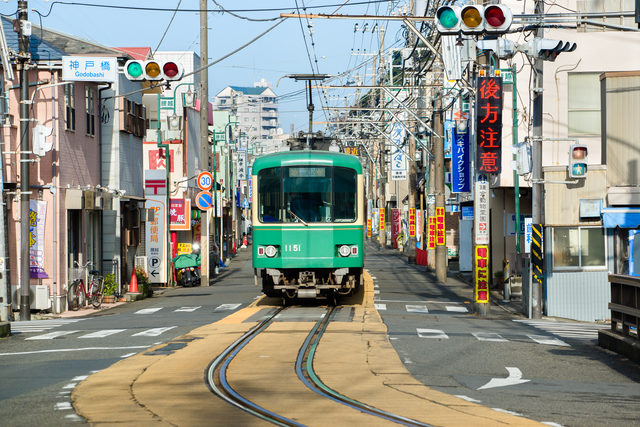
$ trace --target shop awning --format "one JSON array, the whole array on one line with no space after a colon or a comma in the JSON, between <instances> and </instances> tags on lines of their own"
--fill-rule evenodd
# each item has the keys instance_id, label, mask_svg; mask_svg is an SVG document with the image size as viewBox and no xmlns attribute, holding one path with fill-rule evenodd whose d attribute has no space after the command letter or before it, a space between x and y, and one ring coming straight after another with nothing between
<instances>
[{"instance_id":1,"label":"shop awning","mask_svg":"<svg viewBox=\"0 0 640 427\"><path fill-rule=\"evenodd\" d=\"M617 227L624 228L629 228L633 229L640 228L640 208L603 208L601 212L604 228L613 228Z\"/></svg>"}]
</instances>

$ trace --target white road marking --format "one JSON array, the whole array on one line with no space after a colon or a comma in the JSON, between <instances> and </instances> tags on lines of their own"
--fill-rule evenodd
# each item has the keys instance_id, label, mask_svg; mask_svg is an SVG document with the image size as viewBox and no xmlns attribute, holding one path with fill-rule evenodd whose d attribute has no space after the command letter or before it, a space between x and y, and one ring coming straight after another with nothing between
<instances>
[{"instance_id":1,"label":"white road marking","mask_svg":"<svg viewBox=\"0 0 640 427\"><path fill-rule=\"evenodd\" d=\"M540 344L549 345L563 346L570 347L570 345L561 340L560 339L547 336L535 335L528 335L529 338L536 342Z\"/></svg>"},{"instance_id":2,"label":"white road marking","mask_svg":"<svg viewBox=\"0 0 640 427\"><path fill-rule=\"evenodd\" d=\"M468 310L466 307L460 306L451 306L447 305L446 307L445 305L446 310L452 312L468 312Z\"/></svg>"},{"instance_id":3,"label":"white road marking","mask_svg":"<svg viewBox=\"0 0 640 427\"><path fill-rule=\"evenodd\" d=\"M195 307L182 307L178 309L174 310L174 312L193 312L198 309L202 307L203 306L197 306Z\"/></svg>"},{"instance_id":4,"label":"white road marking","mask_svg":"<svg viewBox=\"0 0 640 427\"><path fill-rule=\"evenodd\" d=\"M426 305L405 305L407 313L408 312L425 313L429 313L428 309L427 309Z\"/></svg>"},{"instance_id":5,"label":"white road marking","mask_svg":"<svg viewBox=\"0 0 640 427\"><path fill-rule=\"evenodd\" d=\"M375 280L378 278L374 276L370 277L374 280Z\"/></svg>"},{"instance_id":6,"label":"white road marking","mask_svg":"<svg viewBox=\"0 0 640 427\"><path fill-rule=\"evenodd\" d=\"M377 310L382 311L387 309L387 305L385 304L381 304L375 303L374 305Z\"/></svg>"},{"instance_id":7,"label":"white road marking","mask_svg":"<svg viewBox=\"0 0 640 427\"><path fill-rule=\"evenodd\" d=\"M143 349L151 347L151 345L142 345L140 346L135 346L113 347L103 347L105 346L97 347L74 348L58 349L51 349L32 351L16 352L4 353L0 353L0 356L9 356L24 355L37 354L50 353L67 352L90 351L120 350L135 349ZM92 371L92 373L98 372L100 371Z\"/></svg>"},{"instance_id":8,"label":"white road marking","mask_svg":"<svg viewBox=\"0 0 640 427\"><path fill-rule=\"evenodd\" d=\"M516 319L515 322L523 323L553 334L560 337L569 338L577 338L594 340L598 338L598 330L611 328L609 324L582 323L574 322L564 322L540 320L522 319Z\"/></svg>"},{"instance_id":9,"label":"white road marking","mask_svg":"<svg viewBox=\"0 0 640 427\"><path fill-rule=\"evenodd\" d=\"M158 336L164 333L165 332L177 327L178 326L173 326L169 327L166 327L154 328L131 335L134 336L148 336L153 337Z\"/></svg>"},{"instance_id":10,"label":"white road marking","mask_svg":"<svg viewBox=\"0 0 640 427\"><path fill-rule=\"evenodd\" d=\"M31 337L26 338L25 340L48 340L57 338L63 336L68 335L79 332L81 332L77 330L74 330L70 331L56 331L48 333L43 335L39 335Z\"/></svg>"},{"instance_id":11,"label":"white road marking","mask_svg":"<svg viewBox=\"0 0 640 427\"><path fill-rule=\"evenodd\" d=\"M553 422L540 422L543 424L548 425L554 427L564 427L562 426L564 425Z\"/></svg>"},{"instance_id":12,"label":"white road marking","mask_svg":"<svg viewBox=\"0 0 640 427\"><path fill-rule=\"evenodd\" d=\"M67 324L73 323L86 319L54 319L50 320L42 320L20 321L15 321L11 322L11 329L12 333L42 332L48 330Z\"/></svg>"},{"instance_id":13,"label":"white road marking","mask_svg":"<svg viewBox=\"0 0 640 427\"><path fill-rule=\"evenodd\" d=\"M508 342L508 340L504 338L500 335L496 333L480 332L476 332L478 333L473 333L471 334L477 338L477 339L481 341L502 342Z\"/></svg>"},{"instance_id":14,"label":"white road marking","mask_svg":"<svg viewBox=\"0 0 640 427\"><path fill-rule=\"evenodd\" d=\"M58 393L58 395L65 396L70 394L72 392L70 391L62 391Z\"/></svg>"},{"instance_id":15,"label":"white road marking","mask_svg":"<svg viewBox=\"0 0 640 427\"><path fill-rule=\"evenodd\" d=\"M481 403L481 401L464 395L456 395L454 396L462 399L466 401L468 401L474 403Z\"/></svg>"},{"instance_id":16,"label":"white road marking","mask_svg":"<svg viewBox=\"0 0 640 427\"><path fill-rule=\"evenodd\" d=\"M416 330L419 337L422 338L430 338L449 339L448 335L441 330L433 329L425 329L417 328Z\"/></svg>"},{"instance_id":17,"label":"white road marking","mask_svg":"<svg viewBox=\"0 0 640 427\"><path fill-rule=\"evenodd\" d=\"M79 337L77 338L103 338L121 332L125 331L125 329L105 329L107 330L102 330L93 332Z\"/></svg>"},{"instance_id":18,"label":"white road marking","mask_svg":"<svg viewBox=\"0 0 640 427\"><path fill-rule=\"evenodd\" d=\"M124 358L122 359L130 357L136 354L137 353L134 352L130 353L120 356L120 358Z\"/></svg>"},{"instance_id":19,"label":"white road marking","mask_svg":"<svg viewBox=\"0 0 640 427\"><path fill-rule=\"evenodd\" d=\"M483 386L479 387L477 390L499 387L503 387L525 383L531 380L522 380L522 372L518 368L514 367L506 367L506 369L510 375L506 378L492 378L488 383Z\"/></svg>"},{"instance_id":20,"label":"white road marking","mask_svg":"<svg viewBox=\"0 0 640 427\"><path fill-rule=\"evenodd\" d=\"M156 307L154 308L148 308L139 310L134 313L135 314L151 314L156 312L162 309L162 307Z\"/></svg>"},{"instance_id":21,"label":"white road marking","mask_svg":"<svg viewBox=\"0 0 640 427\"><path fill-rule=\"evenodd\" d=\"M77 383L73 382L75 383L70 383L65 385L63 388L64 389L72 389L76 387Z\"/></svg>"},{"instance_id":22,"label":"white road marking","mask_svg":"<svg viewBox=\"0 0 640 427\"><path fill-rule=\"evenodd\" d=\"M380 294L380 290L376 289L374 289L374 295L376 295Z\"/></svg>"},{"instance_id":23,"label":"white road marking","mask_svg":"<svg viewBox=\"0 0 640 427\"><path fill-rule=\"evenodd\" d=\"M54 409L57 410L71 410L72 408L71 403L69 402L57 402Z\"/></svg>"},{"instance_id":24,"label":"white road marking","mask_svg":"<svg viewBox=\"0 0 640 427\"><path fill-rule=\"evenodd\" d=\"M88 375L84 375L82 376L78 376L74 377L71 381L82 381L88 378Z\"/></svg>"},{"instance_id":25,"label":"white road marking","mask_svg":"<svg viewBox=\"0 0 640 427\"><path fill-rule=\"evenodd\" d=\"M522 414L516 412L503 409L499 408L491 408L494 410L503 413L516 416L522 416Z\"/></svg>"},{"instance_id":26,"label":"white road marking","mask_svg":"<svg viewBox=\"0 0 640 427\"><path fill-rule=\"evenodd\" d=\"M405 365L406 364L413 364L413 363L410 359L406 358L404 360Z\"/></svg>"},{"instance_id":27,"label":"white road marking","mask_svg":"<svg viewBox=\"0 0 640 427\"><path fill-rule=\"evenodd\" d=\"M241 304L223 304L219 306L213 311L227 311L234 310L241 306Z\"/></svg>"},{"instance_id":28,"label":"white road marking","mask_svg":"<svg viewBox=\"0 0 640 427\"><path fill-rule=\"evenodd\" d=\"M68 419L72 421L76 421L77 422L82 421L82 419L79 415L75 414L69 414L65 416L65 419Z\"/></svg>"}]
</instances>

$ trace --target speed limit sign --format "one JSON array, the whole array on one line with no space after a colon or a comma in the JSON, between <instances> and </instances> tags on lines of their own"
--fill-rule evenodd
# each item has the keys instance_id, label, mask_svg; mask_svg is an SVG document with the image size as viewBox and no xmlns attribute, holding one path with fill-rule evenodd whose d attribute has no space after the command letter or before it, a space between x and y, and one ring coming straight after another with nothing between
<instances>
[{"instance_id":1,"label":"speed limit sign","mask_svg":"<svg viewBox=\"0 0 640 427\"><path fill-rule=\"evenodd\" d=\"M200 173L197 178L197 183L199 188L204 191L208 191L212 186L213 182L213 178L211 173L206 171Z\"/></svg>"}]
</instances>

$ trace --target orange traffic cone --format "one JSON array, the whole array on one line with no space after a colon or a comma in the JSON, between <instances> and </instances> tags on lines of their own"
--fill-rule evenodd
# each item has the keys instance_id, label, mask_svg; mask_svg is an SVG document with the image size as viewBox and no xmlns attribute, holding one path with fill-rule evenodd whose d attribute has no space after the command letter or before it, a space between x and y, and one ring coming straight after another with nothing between
<instances>
[{"instance_id":1,"label":"orange traffic cone","mask_svg":"<svg viewBox=\"0 0 640 427\"><path fill-rule=\"evenodd\" d=\"M139 293L137 282L137 278L136 273L134 268L131 278L130 283L129 293Z\"/></svg>"}]
</instances>

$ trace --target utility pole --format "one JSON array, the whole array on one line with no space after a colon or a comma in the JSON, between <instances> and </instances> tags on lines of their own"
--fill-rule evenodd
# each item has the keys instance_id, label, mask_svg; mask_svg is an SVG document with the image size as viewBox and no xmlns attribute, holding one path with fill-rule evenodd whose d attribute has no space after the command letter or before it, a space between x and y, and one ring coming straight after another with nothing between
<instances>
[{"instance_id":1,"label":"utility pole","mask_svg":"<svg viewBox=\"0 0 640 427\"><path fill-rule=\"evenodd\" d=\"M435 201L436 219L439 208L443 213L445 209L444 159L444 130L442 104L442 98L441 93L436 95L435 99L434 114L434 132L443 136L439 137L435 136L435 140L433 144L434 158L434 175L429 179L434 181L435 187ZM447 276L446 273L446 265L447 249L446 244L438 244L437 230L436 232L435 265L436 278L439 283L446 283Z\"/></svg>"},{"instance_id":2,"label":"utility pole","mask_svg":"<svg viewBox=\"0 0 640 427\"><path fill-rule=\"evenodd\" d=\"M385 198L385 185L387 177L387 170L385 162L385 151L386 141L383 139L379 139L378 143L380 162L380 174L379 182L376 182L376 187L377 189L379 184L379 198L378 209L380 222L379 225L379 242L382 248L386 248L386 230L385 221L386 223L385 207L386 203ZM381 26L379 34L379 44L380 48L378 54L378 67L380 67L380 76L384 71L384 48L385 28Z\"/></svg>"},{"instance_id":3,"label":"utility pole","mask_svg":"<svg viewBox=\"0 0 640 427\"><path fill-rule=\"evenodd\" d=\"M208 36L207 9L207 0L200 0L200 52L201 66L203 70L200 75L201 83L200 110L200 119L201 155L200 166L201 172L210 170L209 162L211 155L211 150L209 146L208 129ZM210 251L209 244L210 237L209 222L210 211L204 211L201 217L201 282L202 286L209 286L209 255ZM214 183L214 193L215 189L216 183Z\"/></svg>"},{"instance_id":4,"label":"utility pole","mask_svg":"<svg viewBox=\"0 0 640 427\"><path fill-rule=\"evenodd\" d=\"M29 220L30 198L30 164L29 153L31 149L29 123L29 87L28 64L30 58L29 49L29 34L25 34L25 28L28 24L28 6L27 1L19 0L18 5L19 69L20 75L20 153L20 172L21 229L20 286L20 320L31 320L30 309L30 254L29 239L30 227Z\"/></svg>"},{"instance_id":5,"label":"utility pole","mask_svg":"<svg viewBox=\"0 0 640 427\"><path fill-rule=\"evenodd\" d=\"M544 189L542 181L542 124L543 102L543 59L538 58L533 61L534 75L534 84L532 90L533 105L532 154L532 220L533 224L543 224L542 230L544 231L543 204L543 195ZM541 318L541 285L537 280L533 280L531 284L532 288L532 318L537 319ZM544 13L544 2L541 0L535 0L535 15L541 17ZM536 33L536 38L543 38L544 34L544 30L542 26L538 26Z\"/></svg>"},{"instance_id":6,"label":"utility pole","mask_svg":"<svg viewBox=\"0 0 640 427\"><path fill-rule=\"evenodd\" d=\"M408 188L408 198L409 220L413 214L414 229L412 234L410 222L408 232L409 236L407 244L408 253L407 254L407 260L408 264L416 264L416 249L415 220L415 213L416 169L416 141L414 137L417 131L417 122L412 119L411 126L413 135L409 134L409 155ZM415 66L417 62L416 56L414 51L414 68L412 72L411 83L414 87L416 83L416 76L417 70ZM415 0L410 0L410 15L415 15ZM412 32L409 32L409 42L410 46L414 44L415 38ZM414 89L411 89L412 96L414 93Z\"/></svg>"}]
</instances>

